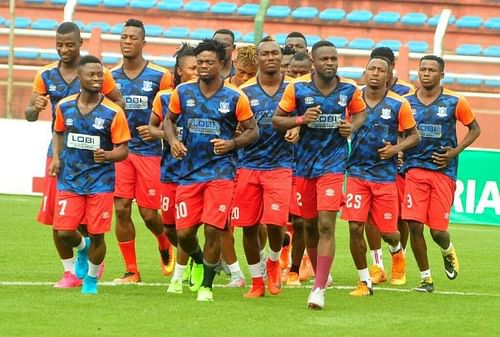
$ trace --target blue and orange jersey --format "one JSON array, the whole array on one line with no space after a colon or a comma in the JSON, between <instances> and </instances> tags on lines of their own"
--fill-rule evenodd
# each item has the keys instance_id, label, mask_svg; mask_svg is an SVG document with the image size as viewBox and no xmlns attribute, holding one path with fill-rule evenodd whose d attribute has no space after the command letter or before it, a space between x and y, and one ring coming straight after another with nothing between
<instances>
[{"instance_id":1,"label":"blue and orange jersey","mask_svg":"<svg viewBox=\"0 0 500 337\"><path fill-rule=\"evenodd\" d=\"M124 71L121 63L111 70L112 75L125 100L125 111L132 137L129 143L129 152L144 156L160 156L161 152L161 140L148 141L144 141L136 128L139 126L148 125L154 99L158 91L170 88L172 87L172 80L170 72L165 68L159 66L152 63L148 62L139 75L131 80Z\"/></svg>"},{"instance_id":2,"label":"blue and orange jersey","mask_svg":"<svg viewBox=\"0 0 500 337\"><path fill-rule=\"evenodd\" d=\"M466 98L448 89L443 89L441 94L429 105L423 104L418 98L416 92L405 97L409 102L420 133L421 139L420 143L415 147L405 151L405 161L403 167L404 172L411 168L422 168L441 172L456 180L458 163L457 157L450 161L448 165L445 169L441 170L432 162L432 153L442 151L442 147L451 147L453 148L457 146L456 124L458 120L464 125L469 125L476 119Z\"/></svg>"},{"instance_id":3,"label":"blue and orange jersey","mask_svg":"<svg viewBox=\"0 0 500 337\"><path fill-rule=\"evenodd\" d=\"M250 145L238 151L238 166L245 168L257 170L267 170L279 168L292 168L293 154L292 144L285 141L283 132L279 132L272 127L272 118L287 86L294 79L286 77L282 81L276 93L272 96L268 95L259 84L257 78L252 78L239 88L247 95L250 102L251 108L259 128L259 138Z\"/></svg>"},{"instance_id":4,"label":"blue and orange jersey","mask_svg":"<svg viewBox=\"0 0 500 337\"><path fill-rule=\"evenodd\" d=\"M320 106L322 113L315 122L302 126L299 143L295 157L295 175L300 177L313 178L329 173L344 173L348 157L348 146L347 139L339 135L338 124L340 120L348 120L352 114L356 114L365 110L365 104L355 82L347 79L339 78L336 88L329 94L325 95L317 89L310 75L305 75L287 86L279 106L284 111L291 114L296 112L298 116L302 116L309 107Z\"/></svg>"},{"instance_id":5,"label":"blue and orange jersey","mask_svg":"<svg viewBox=\"0 0 500 337\"><path fill-rule=\"evenodd\" d=\"M236 166L236 151L223 155L214 155L211 139L223 139L228 140L233 138L238 123L249 119L253 116L247 96L240 90L233 86L224 83L217 92L210 97L205 97L200 89L198 81L194 80L179 85L172 93L168 109L175 114L183 114L183 125L182 142L187 148L187 154L182 158L179 173L179 184L184 185L223 179L233 179Z\"/></svg>"},{"instance_id":6,"label":"blue and orange jersey","mask_svg":"<svg viewBox=\"0 0 500 337\"><path fill-rule=\"evenodd\" d=\"M61 165L58 181L58 190L72 192L83 195L108 192L114 192L115 177L114 162L96 163L93 157L93 151L99 148L109 151L113 150L113 145L125 143L130 139L130 133L124 112L120 107L108 99L103 97L101 102L88 114L82 115L78 108L78 94L62 99L56 107L56 115L54 128L57 133L64 133L64 145L60 153Z\"/></svg>"},{"instance_id":7,"label":"blue and orange jersey","mask_svg":"<svg viewBox=\"0 0 500 337\"><path fill-rule=\"evenodd\" d=\"M168 142L164 141L161 159L161 173L160 182L167 183L173 182L177 184L181 161L172 156ZM161 90L156 96L153 102L153 106L152 113L154 114L163 122L168 112L168 108L172 92L171 88L166 90ZM177 121L178 140L182 141L183 126L182 128L183 115L180 115Z\"/></svg>"},{"instance_id":8,"label":"blue and orange jersey","mask_svg":"<svg viewBox=\"0 0 500 337\"><path fill-rule=\"evenodd\" d=\"M406 81L397 78L395 83L394 83L390 89L392 91L401 96L411 93L415 91L415 89L414 85Z\"/></svg>"},{"instance_id":9,"label":"blue and orange jersey","mask_svg":"<svg viewBox=\"0 0 500 337\"><path fill-rule=\"evenodd\" d=\"M384 140L394 145L398 142L398 133L415 127L416 123L412 115L410 104L402 97L389 90L386 95L378 104L373 107L367 106L367 117L362 127L352 135L351 147L351 151L347 166L347 171L348 175L369 181L378 182L392 182L396 180L397 166L397 155L387 160L382 160L377 151L384 146L383 141Z\"/></svg>"}]
</instances>

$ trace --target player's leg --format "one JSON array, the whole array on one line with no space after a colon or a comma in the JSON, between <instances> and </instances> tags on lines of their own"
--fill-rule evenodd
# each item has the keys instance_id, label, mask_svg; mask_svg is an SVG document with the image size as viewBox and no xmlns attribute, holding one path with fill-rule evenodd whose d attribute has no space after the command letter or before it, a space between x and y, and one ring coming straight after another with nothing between
<instances>
[{"instance_id":1,"label":"player's leg","mask_svg":"<svg viewBox=\"0 0 500 337\"><path fill-rule=\"evenodd\" d=\"M252 286L249 292L245 293L243 297L250 298L255 298L264 296L265 292L264 276L262 268L262 263L259 251L260 250L259 239L260 226L258 225L243 226L243 245L249 269L250 274L252 278Z\"/></svg>"},{"instance_id":2,"label":"player's leg","mask_svg":"<svg viewBox=\"0 0 500 337\"><path fill-rule=\"evenodd\" d=\"M222 260L221 263L225 262L230 273L231 281L227 285L227 287L234 288L240 288L245 286L245 278L236 255L234 244L235 242L233 232L228 220L228 223L224 229L221 233L222 246L221 251Z\"/></svg>"},{"instance_id":3,"label":"player's leg","mask_svg":"<svg viewBox=\"0 0 500 337\"><path fill-rule=\"evenodd\" d=\"M369 268L370 277L373 284L377 284L382 283L386 281L386 275L383 260L383 254L381 246L381 237L378 231L374 225L370 215L365 224L365 232L372 259L372 264Z\"/></svg>"},{"instance_id":4,"label":"player's leg","mask_svg":"<svg viewBox=\"0 0 500 337\"><path fill-rule=\"evenodd\" d=\"M400 233L400 237L401 244L403 248L403 252L405 252L407 244L409 237L409 230L407 221L401 218L402 213L401 206L404 201L405 179L406 178L398 173L396 181L396 184L398 192L398 230Z\"/></svg>"}]
</instances>

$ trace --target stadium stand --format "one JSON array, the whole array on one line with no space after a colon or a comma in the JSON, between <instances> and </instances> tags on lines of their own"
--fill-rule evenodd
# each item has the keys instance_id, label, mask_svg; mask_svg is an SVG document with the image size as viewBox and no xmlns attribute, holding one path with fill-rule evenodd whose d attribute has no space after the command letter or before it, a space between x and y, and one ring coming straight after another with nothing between
<instances>
[{"instance_id":1,"label":"stadium stand","mask_svg":"<svg viewBox=\"0 0 500 337\"><path fill-rule=\"evenodd\" d=\"M56 29L58 24L57 20L53 19L38 19L34 21L33 21L31 25L32 30L33 29L48 30L54 30Z\"/></svg>"},{"instance_id":2,"label":"stadium stand","mask_svg":"<svg viewBox=\"0 0 500 337\"><path fill-rule=\"evenodd\" d=\"M200 13L204 13L209 11L210 7L210 3L207 1L190 1L183 6L183 10L189 12Z\"/></svg>"},{"instance_id":3,"label":"stadium stand","mask_svg":"<svg viewBox=\"0 0 500 337\"><path fill-rule=\"evenodd\" d=\"M481 27L483 22L481 17L477 16L464 16L455 21L455 25L459 28L479 28Z\"/></svg>"},{"instance_id":4,"label":"stadium stand","mask_svg":"<svg viewBox=\"0 0 500 337\"><path fill-rule=\"evenodd\" d=\"M164 11L180 11L182 8L184 4L182 0L163 0L157 3L157 8Z\"/></svg>"},{"instance_id":5,"label":"stadium stand","mask_svg":"<svg viewBox=\"0 0 500 337\"><path fill-rule=\"evenodd\" d=\"M341 20L345 17L346 13L343 9L333 8L328 8L330 9L326 9L321 12L320 11L319 18L320 20L336 22Z\"/></svg>"},{"instance_id":6,"label":"stadium stand","mask_svg":"<svg viewBox=\"0 0 500 337\"><path fill-rule=\"evenodd\" d=\"M131 8L140 9L150 9L154 7L155 7L157 1L155 0L131 0L130 2L130 6Z\"/></svg>"},{"instance_id":7,"label":"stadium stand","mask_svg":"<svg viewBox=\"0 0 500 337\"><path fill-rule=\"evenodd\" d=\"M369 10L354 10L349 13L345 17L349 22L354 23L367 23L372 19L373 15Z\"/></svg>"},{"instance_id":8,"label":"stadium stand","mask_svg":"<svg viewBox=\"0 0 500 337\"><path fill-rule=\"evenodd\" d=\"M482 50L482 46L478 44L464 44L462 45L461 45L455 49L456 54L461 55L470 55L477 56L481 55Z\"/></svg>"},{"instance_id":9,"label":"stadium stand","mask_svg":"<svg viewBox=\"0 0 500 337\"><path fill-rule=\"evenodd\" d=\"M210 7L210 12L214 13L215 14L225 14L229 15L234 14L236 10L239 7L235 4L230 2L220 2Z\"/></svg>"},{"instance_id":10,"label":"stadium stand","mask_svg":"<svg viewBox=\"0 0 500 337\"><path fill-rule=\"evenodd\" d=\"M291 12L291 11L290 7L286 6L270 6L267 10L266 15L267 17L274 18L284 18L288 17Z\"/></svg>"},{"instance_id":11,"label":"stadium stand","mask_svg":"<svg viewBox=\"0 0 500 337\"><path fill-rule=\"evenodd\" d=\"M292 11L291 16L292 18L299 19L308 19L306 20L312 19L317 17L319 12L317 8L315 7L300 7Z\"/></svg>"},{"instance_id":12,"label":"stadium stand","mask_svg":"<svg viewBox=\"0 0 500 337\"><path fill-rule=\"evenodd\" d=\"M400 13L392 11L384 11L380 12L374 16L373 21L378 24L394 25L399 22L401 16Z\"/></svg>"},{"instance_id":13,"label":"stadium stand","mask_svg":"<svg viewBox=\"0 0 500 337\"><path fill-rule=\"evenodd\" d=\"M484 27L487 29L496 30L500 30L500 17L494 17L487 19L484 24Z\"/></svg>"},{"instance_id":14,"label":"stadium stand","mask_svg":"<svg viewBox=\"0 0 500 337\"><path fill-rule=\"evenodd\" d=\"M258 13L259 7L259 5L257 4L244 4L237 9L237 14L244 16L254 16Z\"/></svg>"},{"instance_id":15,"label":"stadium stand","mask_svg":"<svg viewBox=\"0 0 500 337\"><path fill-rule=\"evenodd\" d=\"M401 23L404 25L413 26L423 26L427 21L427 15L423 13L413 12L405 14L401 19Z\"/></svg>"}]
</instances>

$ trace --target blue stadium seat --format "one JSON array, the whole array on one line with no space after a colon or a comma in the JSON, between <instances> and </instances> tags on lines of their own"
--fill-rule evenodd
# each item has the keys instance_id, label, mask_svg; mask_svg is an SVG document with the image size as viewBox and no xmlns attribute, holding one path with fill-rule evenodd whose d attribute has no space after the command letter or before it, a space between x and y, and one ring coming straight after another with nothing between
<instances>
[{"instance_id":1,"label":"blue stadium seat","mask_svg":"<svg viewBox=\"0 0 500 337\"><path fill-rule=\"evenodd\" d=\"M378 24L394 25L398 22L401 16L398 12L388 11L384 11L380 12L374 16L373 21Z\"/></svg>"},{"instance_id":2,"label":"blue stadium seat","mask_svg":"<svg viewBox=\"0 0 500 337\"><path fill-rule=\"evenodd\" d=\"M458 28L470 28L474 29L476 28L480 28L483 22L481 17L477 16L463 16L456 21L455 24Z\"/></svg>"},{"instance_id":3,"label":"blue stadium seat","mask_svg":"<svg viewBox=\"0 0 500 337\"><path fill-rule=\"evenodd\" d=\"M1 26L5 23L5 19L4 18L0 16L0 26Z\"/></svg>"},{"instance_id":4,"label":"blue stadium seat","mask_svg":"<svg viewBox=\"0 0 500 337\"><path fill-rule=\"evenodd\" d=\"M83 30L84 26L85 26L83 22L79 20L77 20L73 22L78 26L81 31Z\"/></svg>"},{"instance_id":5,"label":"blue stadium seat","mask_svg":"<svg viewBox=\"0 0 500 337\"><path fill-rule=\"evenodd\" d=\"M171 26L163 32L163 36L170 38L175 38L179 39L188 38L190 30L186 27L175 26Z\"/></svg>"},{"instance_id":6,"label":"blue stadium seat","mask_svg":"<svg viewBox=\"0 0 500 337\"><path fill-rule=\"evenodd\" d=\"M284 33L277 33L279 34L274 34L273 37L279 45L285 45L286 38L288 34Z\"/></svg>"},{"instance_id":7,"label":"blue stadium seat","mask_svg":"<svg viewBox=\"0 0 500 337\"><path fill-rule=\"evenodd\" d=\"M123 8L128 7L129 3L129 1L127 0L103 0L103 5L106 7L119 8Z\"/></svg>"},{"instance_id":8,"label":"blue stadium seat","mask_svg":"<svg viewBox=\"0 0 500 337\"><path fill-rule=\"evenodd\" d=\"M113 25L110 30L110 33L115 34L121 34L122 31L124 26L124 23L119 23L114 25Z\"/></svg>"},{"instance_id":9,"label":"blue stadium seat","mask_svg":"<svg viewBox=\"0 0 500 337\"><path fill-rule=\"evenodd\" d=\"M155 0L131 0L130 3L130 7L136 9L150 9L154 7L155 7L157 1Z\"/></svg>"},{"instance_id":10,"label":"blue stadium seat","mask_svg":"<svg viewBox=\"0 0 500 337\"><path fill-rule=\"evenodd\" d=\"M258 13L259 7L259 5L257 4L244 4L237 9L237 14L245 16L254 16Z\"/></svg>"},{"instance_id":11,"label":"blue stadium seat","mask_svg":"<svg viewBox=\"0 0 500 337\"><path fill-rule=\"evenodd\" d=\"M14 23L15 28L29 28L31 25L31 19L24 17L16 17ZM5 26L8 27L10 26L10 20L6 20L5 22Z\"/></svg>"},{"instance_id":12,"label":"blue stadium seat","mask_svg":"<svg viewBox=\"0 0 500 337\"><path fill-rule=\"evenodd\" d=\"M276 18L285 18L289 16L291 12L291 11L290 7L286 6L281 6L275 5L277 6L270 6L267 10L266 15L267 17Z\"/></svg>"},{"instance_id":13,"label":"blue stadium seat","mask_svg":"<svg viewBox=\"0 0 500 337\"><path fill-rule=\"evenodd\" d=\"M456 48L455 53L458 55L466 55L477 56L481 55L482 50L482 46L478 44L462 44Z\"/></svg>"},{"instance_id":14,"label":"blue stadium seat","mask_svg":"<svg viewBox=\"0 0 500 337\"><path fill-rule=\"evenodd\" d=\"M115 65L119 63L121 59L121 57L117 56L105 55L107 56L102 57L102 60L104 64L109 65Z\"/></svg>"},{"instance_id":15,"label":"blue stadium seat","mask_svg":"<svg viewBox=\"0 0 500 337\"><path fill-rule=\"evenodd\" d=\"M368 38L358 38L351 40L348 45L348 48L357 49L364 49L368 50L373 49L373 48L375 44L373 40Z\"/></svg>"},{"instance_id":16,"label":"blue stadium seat","mask_svg":"<svg viewBox=\"0 0 500 337\"><path fill-rule=\"evenodd\" d=\"M147 24L143 27L145 28L146 36L157 37L161 36L164 30L162 26L158 25L149 25Z\"/></svg>"},{"instance_id":17,"label":"blue stadium seat","mask_svg":"<svg viewBox=\"0 0 500 337\"><path fill-rule=\"evenodd\" d=\"M243 34L239 31L235 31L233 30L234 37L234 41L240 41L242 37Z\"/></svg>"},{"instance_id":18,"label":"blue stadium seat","mask_svg":"<svg viewBox=\"0 0 500 337\"><path fill-rule=\"evenodd\" d=\"M250 32L242 36L241 41L243 42L250 43L254 43L254 32ZM264 32L263 35L263 37L270 35Z\"/></svg>"},{"instance_id":19,"label":"blue stadium seat","mask_svg":"<svg viewBox=\"0 0 500 337\"><path fill-rule=\"evenodd\" d=\"M41 4L45 3L45 0L24 0L25 3L34 4Z\"/></svg>"},{"instance_id":20,"label":"blue stadium seat","mask_svg":"<svg viewBox=\"0 0 500 337\"><path fill-rule=\"evenodd\" d=\"M455 77L449 75L445 75L445 76L442 81L441 81L443 85L447 85L455 83L456 79Z\"/></svg>"},{"instance_id":21,"label":"blue stadium seat","mask_svg":"<svg viewBox=\"0 0 500 337\"><path fill-rule=\"evenodd\" d=\"M401 18L401 22L403 25L412 26L421 26L425 24L427 20L427 16L423 13L414 12L410 12L405 15Z\"/></svg>"},{"instance_id":22,"label":"blue stadium seat","mask_svg":"<svg viewBox=\"0 0 500 337\"><path fill-rule=\"evenodd\" d=\"M495 57L500 57L500 45L493 45L484 49L482 53L484 56Z\"/></svg>"},{"instance_id":23,"label":"blue stadium seat","mask_svg":"<svg viewBox=\"0 0 500 337\"><path fill-rule=\"evenodd\" d=\"M346 12L342 9L334 8L330 8L322 11L319 15L320 20L331 21L338 21L342 20L345 16Z\"/></svg>"},{"instance_id":24,"label":"blue stadium seat","mask_svg":"<svg viewBox=\"0 0 500 337\"><path fill-rule=\"evenodd\" d=\"M0 46L0 58L8 58L9 54L9 49L8 51L9 47L7 46Z\"/></svg>"},{"instance_id":25,"label":"blue stadium seat","mask_svg":"<svg viewBox=\"0 0 500 337\"><path fill-rule=\"evenodd\" d=\"M84 26L83 31L86 32L91 32L93 28L98 27L96 28L100 28L102 33L106 33L110 31L111 27L107 22L101 22L97 21L95 22L91 22Z\"/></svg>"},{"instance_id":26,"label":"blue stadium seat","mask_svg":"<svg viewBox=\"0 0 500 337\"><path fill-rule=\"evenodd\" d=\"M327 38L327 40L333 43L336 47L337 48L345 48L347 45L349 41L344 37L331 36Z\"/></svg>"},{"instance_id":27,"label":"blue stadium seat","mask_svg":"<svg viewBox=\"0 0 500 337\"><path fill-rule=\"evenodd\" d=\"M376 42L376 47L387 47L391 49L393 51L399 51L399 50L401 47L401 43L399 40L387 39L383 39L385 40L380 40L377 44Z\"/></svg>"},{"instance_id":28,"label":"blue stadium seat","mask_svg":"<svg viewBox=\"0 0 500 337\"><path fill-rule=\"evenodd\" d=\"M485 21L484 26L485 28L495 30L500 30L500 17L492 17Z\"/></svg>"},{"instance_id":29,"label":"blue stadium seat","mask_svg":"<svg viewBox=\"0 0 500 337\"><path fill-rule=\"evenodd\" d=\"M342 77L348 78L356 80L361 79L363 75L363 71L361 70L341 70L337 73Z\"/></svg>"},{"instance_id":30,"label":"blue stadium seat","mask_svg":"<svg viewBox=\"0 0 500 337\"><path fill-rule=\"evenodd\" d=\"M216 30L210 29L209 29L202 28L191 31L188 36L192 39L200 40L208 38L212 38L215 31Z\"/></svg>"},{"instance_id":31,"label":"blue stadium seat","mask_svg":"<svg viewBox=\"0 0 500 337\"><path fill-rule=\"evenodd\" d=\"M412 73L412 74L409 75L409 80L412 82L414 82L418 80L418 78L417 74Z\"/></svg>"},{"instance_id":32,"label":"blue stadium seat","mask_svg":"<svg viewBox=\"0 0 500 337\"><path fill-rule=\"evenodd\" d=\"M59 5L65 5L67 1L68 0L50 0L51 5L52 4Z\"/></svg>"},{"instance_id":33,"label":"blue stadium seat","mask_svg":"<svg viewBox=\"0 0 500 337\"><path fill-rule=\"evenodd\" d=\"M316 35L311 35L305 34L308 46L311 47L317 42L321 40L322 40L320 36Z\"/></svg>"},{"instance_id":34,"label":"blue stadium seat","mask_svg":"<svg viewBox=\"0 0 500 337\"><path fill-rule=\"evenodd\" d=\"M366 10L354 10L352 11L346 15L346 19L350 22L355 23L366 23L370 21L372 19L373 15L370 11Z\"/></svg>"},{"instance_id":35,"label":"blue stadium seat","mask_svg":"<svg viewBox=\"0 0 500 337\"><path fill-rule=\"evenodd\" d=\"M32 29L47 30L54 30L57 28L58 24L59 23L55 20L53 19L39 19L32 22L31 27Z\"/></svg>"},{"instance_id":36,"label":"blue stadium seat","mask_svg":"<svg viewBox=\"0 0 500 337\"><path fill-rule=\"evenodd\" d=\"M97 7L101 4L101 0L79 0L78 3L79 5L84 6L93 7Z\"/></svg>"},{"instance_id":37,"label":"blue stadium seat","mask_svg":"<svg viewBox=\"0 0 500 337\"><path fill-rule=\"evenodd\" d=\"M234 3L228 2L220 2L213 5L210 9L210 11L215 14L225 14L229 15L234 14L238 6Z\"/></svg>"},{"instance_id":38,"label":"blue stadium seat","mask_svg":"<svg viewBox=\"0 0 500 337\"><path fill-rule=\"evenodd\" d=\"M183 10L189 12L202 13L207 12L209 11L210 5L208 1L190 1L184 5Z\"/></svg>"},{"instance_id":39,"label":"blue stadium seat","mask_svg":"<svg viewBox=\"0 0 500 337\"><path fill-rule=\"evenodd\" d=\"M317 17L319 12L317 8L315 7L299 7L292 11L292 18L301 19L313 19Z\"/></svg>"},{"instance_id":40,"label":"blue stadium seat","mask_svg":"<svg viewBox=\"0 0 500 337\"><path fill-rule=\"evenodd\" d=\"M46 51L40 53L40 58L41 58L45 60L56 61L60 59L60 58L57 52L55 51Z\"/></svg>"},{"instance_id":41,"label":"blue stadium seat","mask_svg":"<svg viewBox=\"0 0 500 337\"><path fill-rule=\"evenodd\" d=\"M415 41L411 40L413 41L408 41L407 45L410 52L423 53L424 53L428 50L429 46L427 42L423 41Z\"/></svg>"},{"instance_id":42,"label":"blue stadium seat","mask_svg":"<svg viewBox=\"0 0 500 337\"><path fill-rule=\"evenodd\" d=\"M483 81L486 86L498 88L500 87L500 80L487 79Z\"/></svg>"},{"instance_id":43,"label":"blue stadium seat","mask_svg":"<svg viewBox=\"0 0 500 337\"><path fill-rule=\"evenodd\" d=\"M180 11L184 5L183 0L164 0L158 3L157 4L157 8L161 10L170 11Z\"/></svg>"},{"instance_id":44,"label":"blue stadium seat","mask_svg":"<svg viewBox=\"0 0 500 337\"><path fill-rule=\"evenodd\" d=\"M15 58L20 59L28 59L33 60L38 58L40 54L39 52L35 51L31 51L23 49L16 49L14 53L15 54Z\"/></svg>"},{"instance_id":45,"label":"blue stadium seat","mask_svg":"<svg viewBox=\"0 0 500 337\"><path fill-rule=\"evenodd\" d=\"M166 60L155 60L154 63L164 67L170 68L174 68L175 66L175 59L170 59Z\"/></svg>"},{"instance_id":46,"label":"blue stadium seat","mask_svg":"<svg viewBox=\"0 0 500 337\"><path fill-rule=\"evenodd\" d=\"M483 81L482 79L476 78L459 78L461 77L457 78L457 83L461 85L468 86L478 86L482 85Z\"/></svg>"},{"instance_id":47,"label":"blue stadium seat","mask_svg":"<svg viewBox=\"0 0 500 337\"><path fill-rule=\"evenodd\" d=\"M435 27L438 25L441 14L437 14L427 20L427 25L432 26L430 27ZM453 24L457 21L456 20L455 16L451 15L448 21L449 24Z\"/></svg>"}]
</instances>

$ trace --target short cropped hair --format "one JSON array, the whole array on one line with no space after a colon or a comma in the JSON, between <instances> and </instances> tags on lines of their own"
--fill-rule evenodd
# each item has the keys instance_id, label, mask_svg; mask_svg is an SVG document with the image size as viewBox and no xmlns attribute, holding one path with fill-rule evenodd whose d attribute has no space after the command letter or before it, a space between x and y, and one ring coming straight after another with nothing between
<instances>
[{"instance_id":1,"label":"short cropped hair","mask_svg":"<svg viewBox=\"0 0 500 337\"><path fill-rule=\"evenodd\" d=\"M214 39L204 39L195 47L194 52L195 56L197 56L203 52L204 51L208 51L215 52L218 60L220 61L224 61L225 59L225 49L223 45L218 41Z\"/></svg>"}]
</instances>

